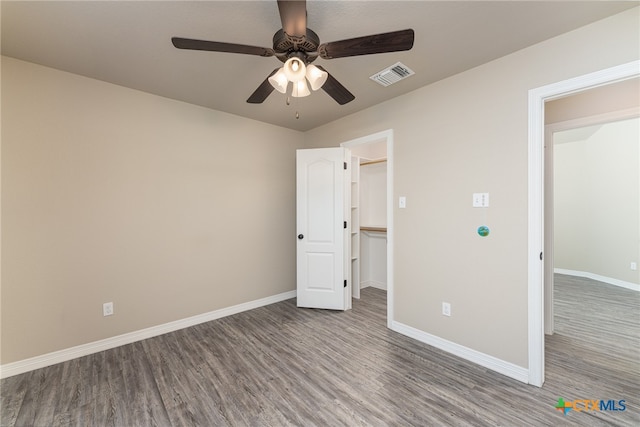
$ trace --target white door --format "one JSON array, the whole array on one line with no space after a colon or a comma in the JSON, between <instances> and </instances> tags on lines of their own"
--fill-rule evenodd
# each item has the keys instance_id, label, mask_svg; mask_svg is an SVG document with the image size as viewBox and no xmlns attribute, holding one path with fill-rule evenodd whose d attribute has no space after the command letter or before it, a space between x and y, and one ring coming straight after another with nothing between
<instances>
[{"instance_id":1,"label":"white door","mask_svg":"<svg viewBox=\"0 0 640 427\"><path fill-rule=\"evenodd\" d=\"M350 157L349 150L342 147L330 148L297 150L297 306L301 307L344 310L351 308L350 263L349 237L350 233L350 170L345 169Z\"/></svg>"}]
</instances>

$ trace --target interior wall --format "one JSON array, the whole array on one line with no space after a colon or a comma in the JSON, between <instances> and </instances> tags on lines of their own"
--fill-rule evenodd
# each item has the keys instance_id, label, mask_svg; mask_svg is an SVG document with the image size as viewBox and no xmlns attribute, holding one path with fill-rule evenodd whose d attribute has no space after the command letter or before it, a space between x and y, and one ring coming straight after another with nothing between
<instances>
[{"instance_id":1,"label":"interior wall","mask_svg":"<svg viewBox=\"0 0 640 427\"><path fill-rule=\"evenodd\" d=\"M394 321L423 332L522 367L528 367L527 193L528 189L528 90L638 59L640 50L639 14L636 8L554 38L308 132L304 136L309 147L329 146L387 129L394 130L394 287ZM474 192L490 192L490 208L481 209L471 207ZM488 225L492 233L484 238L475 233L479 225ZM441 315L442 301L451 303L451 318ZM407 197L407 209L397 209L397 196Z\"/></svg>"},{"instance_id":2,"label":"interior wall","mask_svg":"<svg viewBox=\"0 0 640 427\"><path fill-rule=\"evenodd\" d=\"M554 266L561 269L585 272L634 284L640 284L639 272L630 269L630 262L639 262L640 256L640 152L639 148L640 134L640 120L636 118L583 128L589 134L583 139L558 144L558 138L564 132L556 133L554 152L555 212ZM568 131L575 134L577 130Z\"/></svg>"},{"instance_id":3,"label":"interior wall","mask_svg":"<svg viewBox=\"0 0 640 427\"><path fill-rule=\"evenodd\" d=\"M387 173L386 162L382 162L360 166L360 213L361 211L360 222L361 226L369 226L386 227L386 208L387 196L386 185Z\"/></svg>"},{"instance_id":4,"label":"interior wall","mask_svg":"<svg viewBox=\"0 0 640 427\"><path fill-rule=\"evenodd\" d=\"M1 364L5 364L282 293L295 290L295 150L303 145L301 133L8 58L2 56L2 239ZM113 302L115 314L104 318L102 314L102 303Z\"/></svg>"},{"instance_id":5,"label":"interior wall","mask_svg":"<svg viewBox=\"0 0 640 427\"><path fill-rule=\"evenodd\" d=\"M381 227L387 227L387 162L380 162L360 166L360 226ZM387 289L387 233L378 231L363 231L360 237L360 245L362 257L361 270L361 288L371 286L381 289Z\"/></svg>"},{"instance_id":6,"label":"interior wall","mask_svg":"<svg viewBox=\"0 0 640 427\"><path fill-rule=\"evenodd\" d=\"M372 287L385 290L387 289L387 233L378 231L362 231L360 237L361 267L360 283L361 288Z\"/></svg>"},{"instance_id":7,"label":"interior wall","mask_svg":"<svg viewBox=\"0 0 640 427\"><path fill-rule=\"evenodd\" d=\"M550 101L545 103L545 125L560 123L587 117L599 116L614 112L637 109L640 103L640 78L634 78L594 88L575 94Z\"/></svg>"}]
</instances>

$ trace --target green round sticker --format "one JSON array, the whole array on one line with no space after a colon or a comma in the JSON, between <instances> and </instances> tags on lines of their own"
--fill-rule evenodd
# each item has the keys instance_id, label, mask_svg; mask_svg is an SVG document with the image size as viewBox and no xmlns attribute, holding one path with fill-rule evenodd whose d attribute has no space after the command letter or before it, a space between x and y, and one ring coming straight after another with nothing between
<instances>
[{"instance_id":1,"label":"green round sticker","mask_svg":"<svg viewBox=\"0 0 640 427\"><path fill-rule=\"evenodd\" d=\"M481 237L485 237L488 236L490 231L488 227L483 225L483 226L478 227L477 232Z\"/></svg>"}]
</instances>

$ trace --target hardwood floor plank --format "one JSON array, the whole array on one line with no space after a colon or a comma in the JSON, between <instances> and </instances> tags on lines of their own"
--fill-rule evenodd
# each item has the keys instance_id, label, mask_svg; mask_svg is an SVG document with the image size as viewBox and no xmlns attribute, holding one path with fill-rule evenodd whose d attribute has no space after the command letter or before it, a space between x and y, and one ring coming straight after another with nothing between
<instances>
[{"instance_id":1,"label":"hardwood floor plank","mask_svg":"<svg viewBox=\"0 0 640 427\"><path fill-rule=\"evenodd\" d=\"M23 403L16 419L16 425L34 426L50 424L53 419L56 399L61 377L61 373L65 364L58 364L45 369L41 369L33 372L31 376L31 382L24 397Z\"/></svg>"},{"instance_id":2,"label":"hardwood floor plank","mask_svg":"<svg viewBox=\"0 0 640 427\"><path fill-rule=\"evenodd\" d=\"M556 290L556 334L546 337L546 382L542 388L531 387L396 333L386 328L386 292L372 288L362 289L362 296L348 312L302 309L289 300L6 379L0 382L0 426L401 426L640 426L640 293L558 275ZM574 399L626 399L628 409L623 412L571 412L565 416L554 408L559 397Z\"/></svg>"},{"instance_id":3,"label":"hardwood floor plank","mask_svg":"<svg viewBox=\"0 0 640 427\"><path fill-rule=\"evenodd\" d=\"M3 379L0 384L0 426L11 425L15 425L18 416L25 399L25 397L31 386L31 378L34 374L33 371L24 374Z\"/></svg>"}]
</instances>

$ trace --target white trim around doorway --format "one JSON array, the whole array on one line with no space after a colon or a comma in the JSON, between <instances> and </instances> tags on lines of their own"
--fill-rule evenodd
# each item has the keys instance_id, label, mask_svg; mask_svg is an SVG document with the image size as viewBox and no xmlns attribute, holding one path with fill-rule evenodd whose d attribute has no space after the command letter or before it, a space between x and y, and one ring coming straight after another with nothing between
<instances>
[{"instance_id":1,"label":"white trim around doorway","mask_svg":"<svg viewBox=\"0 0 640 427\"><path fill-rule=\"evenodd\" d=\"M640 76L640 61L634 61L621 65L530 90L528 100L529 111L528 130L528 366L528 383L540 387L544 382L544 263L543 259L544 237L544 141L545 134L544 123L544 106L545 102L596 87Z\"/></svg>"},{"instance_id":2,"label":"white trim around doorway","mask_svg":"<svg viewBox=\"0 0 640 427\"><path fill-rule=\"evenodd\" d=\"M394 246L393 217L394 204L393 183L393 152L394 136L393 129L389 129L342 143L339 145L348 148L363 144L386 141L387 169L387 199L386 203L387 215L387 294L387 327L391 328L394 318L393 304L394 298L394 263L393 250Z\"/></svg>"}]
</instances>

